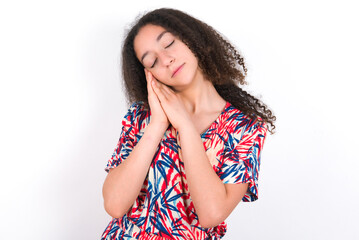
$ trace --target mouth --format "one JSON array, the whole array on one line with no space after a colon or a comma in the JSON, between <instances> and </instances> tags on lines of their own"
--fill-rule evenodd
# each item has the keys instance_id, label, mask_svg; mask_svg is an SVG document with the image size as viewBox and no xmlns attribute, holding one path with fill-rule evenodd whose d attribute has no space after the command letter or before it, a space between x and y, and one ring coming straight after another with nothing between
<instances>
[{"instance_id":1,"label":"mouth","mask_svg":"<svg viewBox=\"0 0 359 240\"><path fill-rule=\"evenodd\" d=\"M181 65L177 68L175 70L172 75L173 78L181 69L182 69L185 64L184 62L182 65Z\"/></svg>"}]
</instances>

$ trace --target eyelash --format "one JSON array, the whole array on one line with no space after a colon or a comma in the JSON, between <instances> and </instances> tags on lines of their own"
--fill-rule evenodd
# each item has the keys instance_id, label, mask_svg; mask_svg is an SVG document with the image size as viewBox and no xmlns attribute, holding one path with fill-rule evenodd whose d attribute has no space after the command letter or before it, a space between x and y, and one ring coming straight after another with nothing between
<instances>
[{"instance_id":1,"label":"eyelash","mask_svg":"<svg viewBox=\"0 0 359 240\"><path fill-rule=\"evenodd\" d=\"M175 41L174 39L170 44L165 47L165 49L166 49L172 45ZM150 68L153 68L155 65L157 61L157 57L154 62Z\"/></svg>"},{"instance_id":2,"label":"eyelash","mask_svg":"<svg viewBox=\"0 0 359 240\"><path fill-rule=\"evenodd\" d=\"M175 41L174 39L169 45L164 48L166 48L170 47Z\"/></svg>"}]
</instances>

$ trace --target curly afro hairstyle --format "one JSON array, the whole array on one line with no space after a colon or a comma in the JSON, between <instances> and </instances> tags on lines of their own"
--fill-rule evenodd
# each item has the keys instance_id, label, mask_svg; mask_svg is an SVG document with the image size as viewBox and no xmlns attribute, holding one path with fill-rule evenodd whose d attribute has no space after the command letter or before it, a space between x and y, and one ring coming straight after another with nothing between
<instances>
[{"instance_id":1,"label":"curly afro hairstyle","mask_svg":"<svg viewBox=\"0 0 359 240\"><path fill-rule=\"evenodd\" d=\"M218 32L210 26L203 22L181 11L167 8L160 8L147 13L138 19L128 32L123 44L122 53L122 71L127 100L131 103L141 101L148 108L148 96L146 84L146 79L143 66L136 56L134 49L134 40L140 29L149 24L160 26L173 34L186 44L196 57L200 68L205 78L212 82L220 96L252 119L258 119L265 122L270 125L269 132L274 133L275 126L274 123L276 119L271 110L260 100L249 94L238 86L246 84L245 78L247 71L244 60L235 47Z\"/></svg>"}]
</instances>

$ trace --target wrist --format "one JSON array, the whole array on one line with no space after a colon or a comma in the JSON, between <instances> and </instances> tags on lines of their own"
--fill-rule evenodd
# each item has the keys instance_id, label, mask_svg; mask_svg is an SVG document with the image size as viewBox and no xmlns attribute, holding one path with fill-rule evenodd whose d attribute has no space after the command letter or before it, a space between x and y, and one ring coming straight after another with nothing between
<instances>
[{"instance_id":1,"label":"wrist","mask_svg":"<svg viewBox=\"0 0 359 240\"><path fill-rule=\"evenodd\" d=\"M163 138L164 134L167 129L162 125L158 125L149 123L145 129L144 134L141 139L147 139L143 141L151 141L149 142L154 143L158 144L161 140Z\"/></svg>"},{"instance_id":2,"label":"wrist","mask_svg":"<svg viewBox=\"0 0 359 240\"><path fill-rule=\"evenodd\" d=\"M177 127L177 131L181 134L183 135L189 133L197 133L197 130L194 125L192 121L184 121L186 122L181 122L181 124Z\"/></svg>"},{"instance_id":3,"label":"wrist","mask_svg":"<svg viewBox=\"0 0 359 240\"><path fill-rule=\"evenodd\" d=\"M164 133L167 129L169 125L168 123L154 122L150 122L146 128L146 131L150 132L154 134L159 133L163 135Z\"/></svg>"}]
</instances>

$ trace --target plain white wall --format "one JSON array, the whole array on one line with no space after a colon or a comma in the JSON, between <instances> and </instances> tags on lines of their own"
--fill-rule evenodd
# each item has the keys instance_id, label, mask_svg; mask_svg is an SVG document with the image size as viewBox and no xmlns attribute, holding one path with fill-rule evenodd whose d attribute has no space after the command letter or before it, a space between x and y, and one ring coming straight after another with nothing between
<instances>
[{"instance_id":1,"label":"plain white wall","mask_svg":"<svg viewBox=\"0 0 359 240\"><path fill-rule=\"evenodd\" d=\"M260 96L274 111L277 117L277 134L267 137L264 148L260 176L260 199L253 203L241 203L228 219L229 229L225 239L358 239L357 221L359 216L358 199L358 158L356 154L358 130L357 125L359 37L357 27L359 20L354 1L212 1L127 1L14 1L0 4L0 112L0 160L0 239L99 239L110 218L103 210L101 188L106 174L103 169L115 146L120 133L122 118L127 108L122 90L119 71L119 56L125 27L141 12L160 7L173 7L185 11L215 27L232 41L245 56L249 70L247 89L256 96Z\"/></svg>"}]
</instances>

